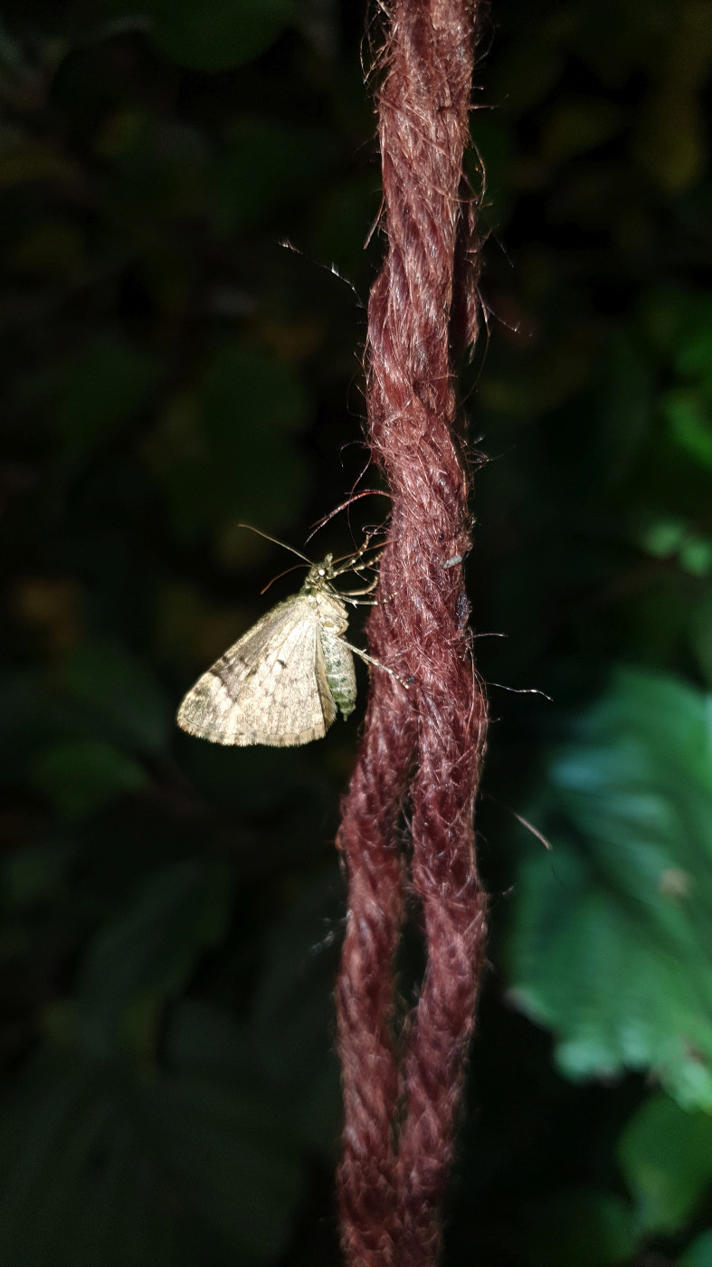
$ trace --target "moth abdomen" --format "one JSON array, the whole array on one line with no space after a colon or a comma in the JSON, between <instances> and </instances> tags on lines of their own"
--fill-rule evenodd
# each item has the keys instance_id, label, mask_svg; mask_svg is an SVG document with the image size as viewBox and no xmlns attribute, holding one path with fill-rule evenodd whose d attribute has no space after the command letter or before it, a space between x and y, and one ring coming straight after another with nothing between
<instances>
[{"instance_id":1,"label":"moth abdomen","mask_svg":"<svg viewBox=\"0 0 712 1267\"><path fill-rule=\"evenodd\" d=\"M355 707L357 691L353 655L349 647L345 644L340 636L322 628L320 638L324 659L325 673L330 692L345 721Z\"/></svg>"}]
</instances>

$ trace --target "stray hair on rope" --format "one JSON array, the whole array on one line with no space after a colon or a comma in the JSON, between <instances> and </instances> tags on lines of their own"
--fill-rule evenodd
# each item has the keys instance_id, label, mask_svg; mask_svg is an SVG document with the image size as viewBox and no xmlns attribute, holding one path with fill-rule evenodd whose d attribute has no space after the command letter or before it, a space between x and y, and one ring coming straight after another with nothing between
<instances>
[{"instance_id":1,"label":"stray hair on rope","mask_svg":"<svg viewBox=\"0 0 712 1267\"><path fill-rule=\"evenodd\" d=\"M478 250L474 201L462 171L468 141L477 10L476 0L381 0L387 31L374 65L382 173L385 258L369 299L366 362L368 441L392 498L391 518L380 564L380 595L367 623L370 652L411 684L408 691L388 673L373 673L361 749L343 805L338 844L349 879L348 913L336 999L344 1104L344 1132L338 1184L342 1246L348 1267L435 1267L442 1240L441 1216L484 956L486 902L475 863L474 803L485 744L486 702L473 662L473 643L461 563L471 547L468 468L453 382L452 358L476 337ZM403 1025L394 965L406 918L414 909L421 928L427 961L417 1003Z\"/></svg>"}]
</instances>

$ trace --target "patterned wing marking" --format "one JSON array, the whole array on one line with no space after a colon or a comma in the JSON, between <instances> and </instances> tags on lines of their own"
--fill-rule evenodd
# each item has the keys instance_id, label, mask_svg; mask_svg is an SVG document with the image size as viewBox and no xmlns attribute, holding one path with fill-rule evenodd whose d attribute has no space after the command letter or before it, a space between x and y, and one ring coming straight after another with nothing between
<instances>
[{"instance_id":1,"label":"patterned wing marking","mask_svg":"<svg viewBox=\"0 0 712 1267\"><path fill-rule=\"evenodd\" d=\"M262 744L273 746L294 746L322 737L335 718L336 707L328 685L319 635L319 620L313 602L305 595L297 595L268 612L201 677L182 702L178 714L178 723L189 733L216 743L239 746Z\"/></svg>"}]
</instances>

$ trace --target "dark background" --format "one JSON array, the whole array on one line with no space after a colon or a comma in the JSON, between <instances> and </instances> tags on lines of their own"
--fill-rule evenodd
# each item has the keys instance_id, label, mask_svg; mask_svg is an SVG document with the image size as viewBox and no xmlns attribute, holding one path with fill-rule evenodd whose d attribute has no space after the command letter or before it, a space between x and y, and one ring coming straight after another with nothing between
<instances>
[{"instance_id":1,"label":"dark background","mask_svg":"<svg viewBox=\"0 0 712 1267\"><path fill-rule=\"evenodd\" d=\"M3 442L0 472L5 654L0 702L2 1055L6 1098L0 1118L0 1259L5 1267L309 1267L338 1263L332 1187L340 1118L331 999L346 897L333 846L338 806L353 760L367 675L355 719L303 750L220 750L176 732L173 711L193 679L266 608L299 585L299 572L258 593L290 558L235 525L243 519L302 548L309 525L346 498L365 463L361 361L367 295L384 245L377 232L363 249L380 202L372 104L363 87L359 58L366 13L345 0L189 0L6 4L0 26ZM712 296L712 200L705 98L712 61L712 15L702 0L496 1L483 26L472 133L487 170L482 298L490 319L461 383L473 440L491 459L475 478L476 545L467 567L477 633L476 649L494 714L478 824L482 868L492 899L490 960L448 1213L447 1265L547 1266L712 1264L712 627ZM306 547L313 554L350 548L386 504L369 498L338 517Z\"/></svg>"}]
</instances>

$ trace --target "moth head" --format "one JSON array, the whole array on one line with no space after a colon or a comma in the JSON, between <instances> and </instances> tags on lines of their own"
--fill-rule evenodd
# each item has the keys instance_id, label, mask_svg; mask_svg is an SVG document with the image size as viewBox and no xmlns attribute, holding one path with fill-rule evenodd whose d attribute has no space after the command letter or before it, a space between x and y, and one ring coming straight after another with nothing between
<instances>
[{"instance_id":1,"label":"moth head","mask_svg":"<svg viewBox=\"0 0 712 1267\"><path fill-rule=\"evenodd\" d=\"M307 590L319 590L331 580L334 571L333 566L333 556L330 552L320 562L312 564L307 575L306 586Z\"/></svg>"}]
</instances>

